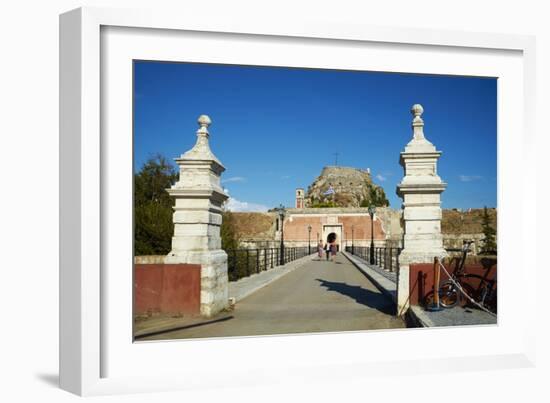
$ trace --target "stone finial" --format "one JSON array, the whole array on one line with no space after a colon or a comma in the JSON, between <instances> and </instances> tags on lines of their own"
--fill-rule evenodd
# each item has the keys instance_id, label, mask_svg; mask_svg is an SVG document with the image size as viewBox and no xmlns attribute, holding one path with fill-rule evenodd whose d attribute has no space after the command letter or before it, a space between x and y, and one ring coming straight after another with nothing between
<instances>
[{"instance_id":1,"label":"stone finial","mask_svg":"<svg viewBox=\"0 0 550 403\"><path fill-rule=\"evenodd\" d=\"M182 155L179 159L200 160L213 160L224 169L222 164L212 152L209 145L209 132L208 128L212 123L211 119L208 115L200 115L197 121L199 128L196 133L197 139L196 143L193 148Z\"/></svg>"},{"instance_id":2,"label":"stone finial","mask_svg":"<svg viewBox=\"0 0 550 403\"><path fill-rule=\"evenodd\" d=\"M209 116L207 115L200 115L197 121L199 125L199 130L198 128L197 134L204 134L209 135L208 128L211 124L212 122Z\"/></svg>"},{"instance_id":3,"label":"stone finial","mask_svg":"<svg viewBox=\"0 0 550 403\"><path fill-rule=\"evenodd\" d=\"M424 122L421 116L424 111L422 105L418 104L414 104L411 108L411 112L414 117L412 122L413 130L413 138L417 140L425 139L423 131Z\"/></svg>"},{"instance_id":4,"label":"stone finial","mask_svg":"<svg viewBox=\"0 0 550 403\"><path fill-rule=\"evenodd\" d=\"M422 105L418 104L414 104L411 109L411 113L412 113L414 117L420 117L424 111Z\"/></svg>"}]
</instances>

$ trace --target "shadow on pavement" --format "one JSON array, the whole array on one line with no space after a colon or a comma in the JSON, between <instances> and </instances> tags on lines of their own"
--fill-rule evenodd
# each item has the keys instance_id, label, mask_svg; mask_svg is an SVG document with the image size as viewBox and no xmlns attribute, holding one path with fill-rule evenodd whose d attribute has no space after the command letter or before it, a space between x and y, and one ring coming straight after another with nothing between
<instances>
[{"instance_id":1,"label":"shadow on pavement","mask_svg":"<svg viewBox=\"0 0 550 403\"><path fill-rule=\"evenodd\" d=\"M144 332L138 335L134 335L134 340L137 341L143 338L148 337L159 335L166 333L183 330L198 327L207 325L215 323L224 322L234 318L231 314L231 316L224 317L217 319L196 323L188 325L168 328L154 331Z\"/></svg>"},{"instance_id":2,"label":"shadow on pavement","mask_svg":"<svg viewBox=\"0 0 550 403\"><path fill-rule=\"evenodd\" d=\"M379 293L363 288L360 286L354 286L346 284L346 283L330 281L317 278L316 280L320 282L322 287L326 287L328 291L334 291L346 296L353 298L356 302L377 310L385 314L395 316L395 307L386 297Z\"/></svg>"}]
</instances>

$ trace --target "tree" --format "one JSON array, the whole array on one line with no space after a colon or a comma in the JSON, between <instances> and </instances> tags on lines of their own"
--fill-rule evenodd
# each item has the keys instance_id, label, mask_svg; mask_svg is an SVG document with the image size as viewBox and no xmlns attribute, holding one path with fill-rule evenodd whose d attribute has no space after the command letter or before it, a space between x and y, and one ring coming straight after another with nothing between
<instances>
[{"instance_id":1,"label":"tree","mask_svg":"<svg viewBox=\"0 0 550 403\"><path fill-rule=\"evenodd\" d=\"M363 199L360 204L360 207L368 207L371 205L375 207L385 207L389 206L389 202L382 188L378 188L371 185L367 184L369 190L368 193L368 199Z\"/></svg>"},{"instance_id":2,"label":"tree","mask_svg":"<svg viewBox=\"0 0 550 403\"><path fill-rule=\"evenodd\" d=\"M172 200L166 190L174 184L177 179L177 173L173 165L168 162L165 157L159 154L155 154L144 163L140 171L134 177L134 184L135 188L134 192L136 205L140 205L149 202L158 202L162 204L168 204L172 205Z\"/></svg>"},{"instance_id":3,"label":"tree","mask_svg":"<svg viewBox=\"0 0 550 403\"><path fill-rule=\"evenodd\" d=\"M486 205L484 211L482 218L482 228L484 236L483 243L481 250L481 254L496 254L497 248L496 240L495 239L496 235L496 231L491 225L490 219Z\"/></svg>"},{"instance_id":4,"label":"tree","mask_svg":"<svg viewBox=\"0 0 550 403\"><path fill-rule=\"evenodd\" d=\"M235 222L235 217L233 213L227 209L222 212L222 222L220 230L221 242L223 250L227 250L238 249L240 241L237 235L236 227Z\"/></svg>"},{"instance_id":5,"label":"tree","mask_svg":"<svg viewBox=\"0 0 550 403\"><path fill-rule=\"evenodd\" d=\"M247 260L250 255L243 249L239 249L240 245L240 239L237 228L236 221L236 217L234 213L226 209L224 205L222 212L222 223L220 228L221 246L223 250L227 252L228 256L228 271L229 281L235 281L251 274L247 272L248 264Z\"/></svg>"},{"instance_id":6,"label":"tree","mask_svg":"<svg viewBox=\"0 0 550 403\"><path fill-rule=\"evenodd\" d=\"M172 210L173 202L166 189L171 187L177 179L176 169L161 154L156 154L146 161L138 173L134 175L134 255L143 255L166 254L171 250L171 238L173 233Z\"/></svg>"},{"instance_id":7,"label":"tree","mask_svg":"<svg viewBox=\"0 0 550 403\"><path fill-rule=\"evenodd\" d=\"M336 207L336 203L330 200L321 201L315 199L309 207L312 208L329 208Z\"/></svg>"},{"instance_id":8,"label":"tree","mask_svg":"<svg viewBox=\"0 0 550 403\"><path fill-rule=\"evenodd\" d=\"M135 207L135 242L134 247L135 255L166 255L171 249L171 239L173 231L172 214L172 207L155 202L148 202Z\"/></svg>"}]
</instances>

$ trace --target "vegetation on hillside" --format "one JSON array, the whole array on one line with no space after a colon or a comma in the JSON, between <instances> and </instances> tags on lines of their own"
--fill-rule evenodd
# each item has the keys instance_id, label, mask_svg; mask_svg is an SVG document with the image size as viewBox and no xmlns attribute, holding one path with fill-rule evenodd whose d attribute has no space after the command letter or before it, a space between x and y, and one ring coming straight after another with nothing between
<instances>
[{"instance_id":1,"label":"vegetation on hillside","mask_svg":"<svg viewBox=\"0 0 550 403\"><path fill-rule=\"evenodd\" d=\"M222 224L220 230L222 249L225 250L238 249L240 242L240 240L237 234L237 221L233 212L227 210L222 213Z\"/></svg>"},{"instance_id":2,"label":"vegetation on hillside","mask_svg":"<svg viewBox=\"0 0 550 403\"><path fill-rule=\"evenodd\" d=\"M389 202L382 188L376 188L371 186L369 189L369 195L368 199L362 200L360 206L363 207L367 207L371 206L378 207L385 207L389 206Z\"/></svg>"},{"instance_id":3,"label":"vegetation on hillside","mask_svg":"<svg viewBox=\"0 0 550 403\"><path fill-rule=\"evenodd\" d=\"M337 207L336 203L332 201L328 200L324 201L314 200L310 206L307 207L314 208L328 208Z\"/></svg>"},{"instance_id":4,"label":"vegetation on hillside","mask_svg":"<svg viewBox=\"0 0 550 403\"><path fill-rule=\"evenodd\" d=\"M442 221L441 225L443 234L478 234L483 232L482 222L483 222L484 209L470 209L467 211L462 211L455 209L444 209L442 212ZM487 208L488 221L493 228L496 228L497 209L493 208Z\"/></svg>"}]
</instances>

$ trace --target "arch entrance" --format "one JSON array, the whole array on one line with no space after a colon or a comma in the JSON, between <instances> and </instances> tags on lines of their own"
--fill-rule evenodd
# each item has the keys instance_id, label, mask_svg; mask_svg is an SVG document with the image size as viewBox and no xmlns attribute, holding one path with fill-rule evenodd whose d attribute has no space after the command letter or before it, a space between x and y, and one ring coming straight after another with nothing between
<instances>
[{"instance_id":1,"label":"arch entrance","mask_svg":"<svg viewBox=\"0 0 550 403\"><path fill-rule=\"evenodd\" d=\"M342 229L342 225L338 225L323 225L323 233L322 238L324 242L330 242L329 238L334 239L338 247L338 250L341 250L342 246L342 240L343 242L342 233L343 233Z\"/></svg>"}]
</instances>

